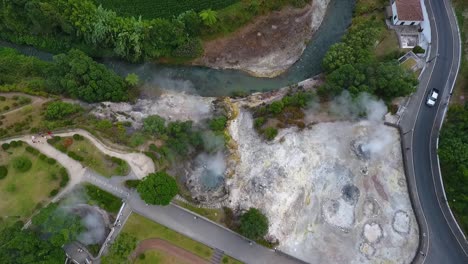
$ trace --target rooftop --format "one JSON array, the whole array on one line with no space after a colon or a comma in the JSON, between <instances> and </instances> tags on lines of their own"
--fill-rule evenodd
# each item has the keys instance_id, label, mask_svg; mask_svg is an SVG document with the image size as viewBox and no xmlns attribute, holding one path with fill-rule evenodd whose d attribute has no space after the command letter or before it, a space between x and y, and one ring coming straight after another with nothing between
<instances>
[{"instance_id":1,"label":"rooftop","mask_svg":"<svg viewBox=\"0 0 468 264\"><path fill-rule=\"evenodd\" d=\"M398 14L398 18L399 20L412 21L422 21L424 20L423 15L423 13L421 5L420 0L396 0L396 6Z\"/></svg>"}]
</instances>

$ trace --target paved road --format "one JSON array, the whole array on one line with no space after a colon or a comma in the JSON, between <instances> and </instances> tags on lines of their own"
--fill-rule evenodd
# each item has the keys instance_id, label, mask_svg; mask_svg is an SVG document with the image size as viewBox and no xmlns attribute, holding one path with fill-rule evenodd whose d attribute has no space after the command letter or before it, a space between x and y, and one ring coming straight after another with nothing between
<instances>
[{"instance_id":1,"label":"paved road","mask_svg":"<svg viewBox=\"0 0 468 264\"><path fill-rule=\"evenodd\" d=\"M227 254L246 263L285 264L302 262L276 252L256 244L250 245L248 240L237 234L200 217L189 211L175 205L164 206L166 207L147 205L135 191L131 191L110 180L93 173L87 173L83 179L123 199L127 202L132 211L174 230L182 234L213 248L217 248L223 251Z\"/></svg>"},{"instance_id":2,"label":"paved road","mask_svg":"<svg viewBox=\"0 0 468 264\"><path fill-rule=\"evenodd\" d=\"M455 81L459 66L460 54L460 45L458 31L449 0L427 0L427 5L433 31L432 38L432 47L430 57L430 62L423 75L418 92L413 98L407 113L400 124L403 130L403 139L404 149L410 148L406 154L408 165L408 175L413 198L422 236L420 251L415 259L415 263L432 263L436 264L445 263L455 264L460 263L468 263L468 245L463 235L459 230L447 206L444 196L437 156L437 140L439 131L451 90ZM441 96L436 105L430 109L424 104L427 91L435 87L441 91Z\"/></svg>"}]
</instances>

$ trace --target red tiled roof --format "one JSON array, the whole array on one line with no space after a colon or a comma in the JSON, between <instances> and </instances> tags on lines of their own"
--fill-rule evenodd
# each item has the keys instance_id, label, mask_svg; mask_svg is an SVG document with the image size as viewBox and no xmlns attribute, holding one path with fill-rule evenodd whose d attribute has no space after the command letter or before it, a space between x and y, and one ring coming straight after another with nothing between
<instances>
[{"instance_id":1,"label":"red tiled roof","mask_svg":"<svg viewBox=\"0 0 468 264\"><path fill-rule=\"evenodd\" d=\"M424 19L421 5L420 0L396 0L396 6L398 14L398 20L411 21L423 21Z\"/></svg>"}]
</instances>

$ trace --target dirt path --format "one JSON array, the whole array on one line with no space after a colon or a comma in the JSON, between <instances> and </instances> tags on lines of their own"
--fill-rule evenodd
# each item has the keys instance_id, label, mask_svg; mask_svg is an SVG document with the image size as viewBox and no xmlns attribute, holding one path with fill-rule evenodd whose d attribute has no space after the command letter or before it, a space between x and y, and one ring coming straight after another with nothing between
<instances>
[{"instance_id":1,"label":"dirt path","mask_svg":"<svg viewBox=\"0 0 468 264\"><path fill-rule=\"evenodd\" d=\"M141 153L137 153L133 152L131 153L119 151L109 147L96 138L91 134L84 130L79 129L68 132L56 134L59 136L73 136L73 134L79 134L85 137L91 141L97 148L105 154L119 158L125 160L130 166L135 175L140 179L146 176L146 175L155 171L154 163L150 158L145 155Z\"/></svg>"},{"instance_id":2,"label":"dirt path","mask_svg":"<svg viewBox=\"0 0 468 264\"><path fill-rule=\"evenodd\" d=\"M186 250L176 246L164 240L160 239L147 239L140 242L135 250L131 255L133 259L145 251L154 249L163 251L168 254L176 256L182 260L188 263L195 264L208 264L209 262L194 254Z\"/></svg>"},{"instance_id":3,"label":"dirt path","mask_svg":"<svg viewBox=\"0 0 468 264\"><path fill-rule=\"evenodd\" d=\"M53 201L57 201L60 198L74 188L74 186L83 182L87 169L80 163L72 159L52 146L48 144L44 138L36 138L41 142L32 143L31 136L33 135L24 135L2 141L0 141L0 144L8 143L14 140L21 140L34 147L47 156L55 159L65 168L66 168L70 176L70 180L66 187L61 190L59 194L54 197ZM55 134L58 136L71 136L74 134L80 134L88 139L101 151L106 154L120 158L127 161L132 170L138 178L143 178L148 174L154 172L154 165L151 159L140 153L124 153L111 149L103 144L88 132L83 130L78 129L67 132Z\"/></svg>"},{"instance_id":4,"label":"dirt path","mask_svg":"<svg viewBox=\"0 0 468 264\"><path fill-rule=\"evenodd\" d=\"M204 46L205 53L203 57L194 61L194 65L202 65L214 68L233 69L238 69L243 70L255 76L264 77L273 77L283 72L299 59L305 47L307 42L320 25L324 17L329 0L315 0L302 9L297 9L290 7L283 8L282 10L273 12L268 15L257 18L254 22L225 37L206 42Z\"/></svg>"}]
</instances>

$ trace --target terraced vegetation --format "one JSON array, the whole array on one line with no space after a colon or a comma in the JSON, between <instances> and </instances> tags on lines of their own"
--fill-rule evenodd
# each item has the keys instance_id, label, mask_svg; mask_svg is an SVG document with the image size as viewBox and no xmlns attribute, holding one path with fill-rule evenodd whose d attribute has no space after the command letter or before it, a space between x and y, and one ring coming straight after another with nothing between
<instances>
[{"instance_id":1,"label":"terraced vegetation","mask_svg":"<svg viewBox=\"0 0 468 264\"><path fill-rule=\"evenodd\" d=\"M35 210L39 208L53 196L57 194L60 187L64 187L68 182L68 174L66 170L52 158L46 156L34 148L22 142L15 142L8 144L3 144L0 153L0 210L1 214L0 223L0 229L18 220L24 220L30 216Z\"/></svg>"},{"instance_id":2,"label":"terraced vegetation","mask_svg":"<svg viewBox=\"0 0 468 264\"><path fill-rule=\"evenodd\" d=\"M141 16L146 19L159 18L171 18L189 10L193 10L197 12L206 9L211 9L216 10L224 8L237 2L240 0L160 0L156 1L148 0L135 0L131 1L127 0L94 0L96 4L115 11L120 15L127 16Z\"/></svg>"},{"instance_id":3,"label":"terraced vegetation","mask_svg":"<svg viewBox=\"0 0 468 264\"><path fill-rule=\"evenodd\" d=\"M128 174L130 170L130 168L127 162L118 158L109 156L104 154L87 139L80 135L76 134L72 137L54 137L47 142L59 150L65 153L70 157L80 162L85 166L90 168L101 175L106 177L119 176L124 176Z\"/></svg>"}]
</instances>

